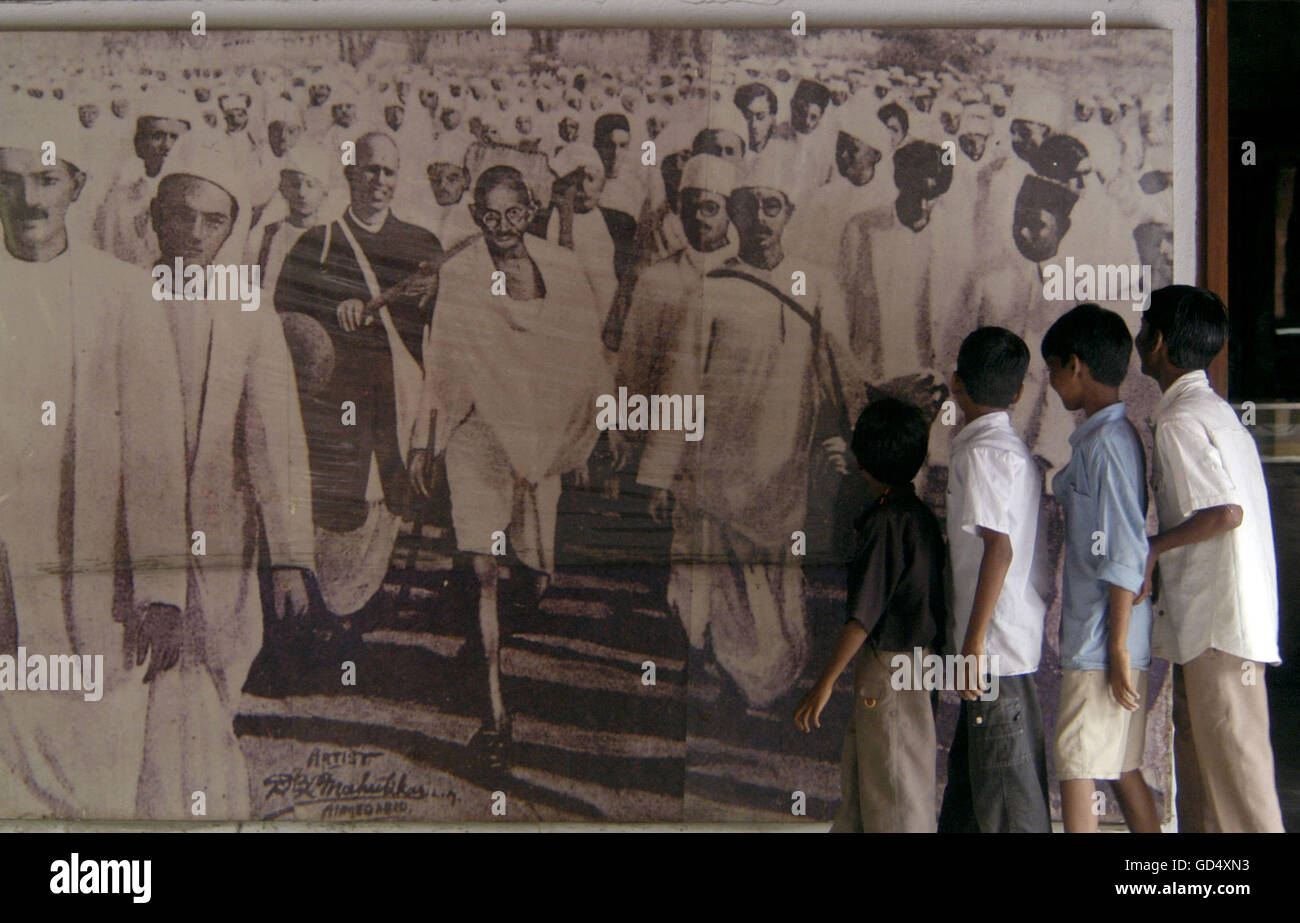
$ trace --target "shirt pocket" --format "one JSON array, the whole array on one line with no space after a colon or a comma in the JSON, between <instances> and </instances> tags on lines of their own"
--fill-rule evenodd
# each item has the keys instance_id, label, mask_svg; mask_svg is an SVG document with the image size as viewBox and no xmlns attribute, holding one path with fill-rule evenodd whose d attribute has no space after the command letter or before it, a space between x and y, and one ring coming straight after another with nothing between
<instances>
[{"instance_id":1,"label":"shirt pocket","mask_svg":"<svg viewBox=\"0 0 1300 923\"><path fill-rule=\"evenodd\" d=\"M896 671L890 663L892 657L870 645L866 645L859 655L859 661L855 669L854 693L856 709L865 709L868 715L880 714L894 709L896 693L892 687L892 678ZM902 675L905 681L910 684L913 674L913 670L910 659Z\"/></svg>"},{"instance_id":2,"label":"shirt pocket","mask_svg":"<svg viewBox=\"0 0 1300 923\"><path fill-rule=\"evenodd\" d=\"M1091 511L1095 504L1094 495L1085 483L1076 481L1068 485L1064 495L1057 498L1066 505L1074 512Z\"/></svg>"}]
</instances>

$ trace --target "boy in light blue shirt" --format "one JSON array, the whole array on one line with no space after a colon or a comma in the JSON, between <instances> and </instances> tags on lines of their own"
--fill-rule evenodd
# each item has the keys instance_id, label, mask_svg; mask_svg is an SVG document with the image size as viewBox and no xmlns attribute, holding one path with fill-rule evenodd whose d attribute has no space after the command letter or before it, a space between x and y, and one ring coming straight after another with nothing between
<instances>
[{"instance_id":1,"label":"boy in light blue shirt","mask_svg":"<svg viewBox=\"0 0 1300 923\"><path fill-rule=\"evenodd\" d=\"M1064 509L1066 530L1060 638L1062 681L1055 750L1066 832L1097 832L1099 812L1095 810L1095 780L1109 780L1132 832L1160 832L1152 795L1141 774L1145 734L1146 675L1150 665L1151 608L1148 600L1133 604L1143 585L1148 549L1146 530L1146 463L1143 445L1118 396L1132 354L1132 338L1122 317L1094 304L1082 304L1060 317L1047 332L1041 346L1052 386L1068 411L1083 409L1088 417L1069 438L1074 451L1069 463L1053 480L1053 492Z\"/></svg>"}]
</instances>

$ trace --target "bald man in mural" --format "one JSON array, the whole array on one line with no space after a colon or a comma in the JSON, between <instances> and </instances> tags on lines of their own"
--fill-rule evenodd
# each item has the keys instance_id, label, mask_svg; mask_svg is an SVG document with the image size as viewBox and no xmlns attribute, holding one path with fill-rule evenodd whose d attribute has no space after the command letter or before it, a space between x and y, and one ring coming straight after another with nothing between
<instances>
[{"instance_id":1,"label":"bald man in mural","mask_svg":"<svg viewBox=\"0 0 1300 923\"><path fill-rule=\"evenodd\" d=\"M518 169L495 163L476 178L472 213L481 233L442 266L439 300L425 348L425 399L412 440L411 478L419 492L429 494L428 467L434 457L444 456L458 549L469 554L479 583L479 626L486 659L491 713L471 744L498 771L508 763L510 723L501 688L501 644L498 605L501 554L513 552L535 579L539 599L555 569L555 536L562 475L586 476L587 459L598 438L594 413L597 396L611 392L614 381L600 344L601 309L574 252L526 233L537 204ZM505 294L492 294L494 273L504 277Z\"/></svg>"},{"instance_id":2,"label":"bald man in mural","mask_svg":"<svg viewBox=\"0 0 1300 923\"><path fill-rule=\"evenodd\" d=\"M384 133L367 133L356 140L356 164L343 167L351 203L340 218L303 233L285 260L275 294L275 308L283 315L297 367L299 391L311 462L313 508L317 533L317 575L326 607L337 616L353 613L364 607L382 584L402 516L411 516L410 491L406 473L407 448L422 379L420 360L423 332L430 319L432 298L417 294L398 296L379 312L367 312L366 303L415 274L423 261L435 262L443 251L434 234L394 217L390 209L400 166L396 144Z\"/></svg>"}]
</instances>

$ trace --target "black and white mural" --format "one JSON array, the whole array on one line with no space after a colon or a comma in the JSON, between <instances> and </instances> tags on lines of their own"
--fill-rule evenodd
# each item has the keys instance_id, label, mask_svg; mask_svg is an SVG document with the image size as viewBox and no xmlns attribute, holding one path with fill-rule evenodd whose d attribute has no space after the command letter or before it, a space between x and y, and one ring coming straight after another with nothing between
<instances>
[{"instance_id":1,"label":"black and white mural","mask_svg":"<svg viewBox=\"0 0 1300 923\"><path fill-rule=\"evenodd\" d=\"M979 324L999 324L1023 336L1035 358L1012 418L1047 478L1068 460L1074 422L1048 387L1037 347L1050 322L1080 301L1097 301L1138 324L1144 294L1173 280L1170 33L1012 30L511 31L30 33L0 39L0 635L0 817L355 820L674 821L830 820L839 797L838 760L852 692L846 673L817 734L798 733L792 715L844 621L844 537L865 496L846 443L860 408L885 393L923 405L935 420L918 491L943 518L949 438L959 424L945 405L960 340ZM1167 796L1167 690L1152 682L1148 781ZM1045 591L1054 599L1061 530L1054 499L1043 497ZM1158 394L1134 372L1123 393L1138 429ZM1048 649L1039 676L1046 714L1055 714L1057 661ZM956 707L944 694L939 732L941 777Z\"/></svg>"}]
</instances>

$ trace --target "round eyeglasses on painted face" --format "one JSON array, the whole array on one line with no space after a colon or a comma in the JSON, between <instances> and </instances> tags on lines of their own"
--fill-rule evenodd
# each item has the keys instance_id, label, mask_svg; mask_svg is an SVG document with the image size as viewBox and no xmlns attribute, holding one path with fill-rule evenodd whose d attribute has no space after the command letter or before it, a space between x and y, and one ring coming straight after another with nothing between
<instances>
[{"instance_id":1,"label":"round eyeglasses on painted face","mask_svg":"<svg viewBox=\"0 0 1300 923\"><path fill-rule=\"evenodd\" d=\"M526 208L522 206L512 206L506 209L504 215L494 210L476 206L478 220L489 230L495 231L502 226L503 218L512 227L519 227L526 217Z\"/></svg>"},{"instance_id":2,"label":"round eyeglasses on painted face","mask_svg":"<svg viewBox=\"0 0 1300 923\"><path fill-rule=\"evenodd\" d=\"M701 216L707 218L713 218L717 216L722 212L723 208L721 204L715 200L711 199L707 199L699 202L696 206L696 213Z\"/></svg>"},{"instance_id":3,"label":"round eyeglasses on painted face","mask_svg":"<svg viewBox=\"0 0 1300 923\"><path fill-rule=\"evenodd\" d=\"M764 196L762 197L754 196L754 201L756 205L766 217L773 218L777 217L784 211L786 204L784 200L779 196Z\"/></svg>"}]
</instances>

